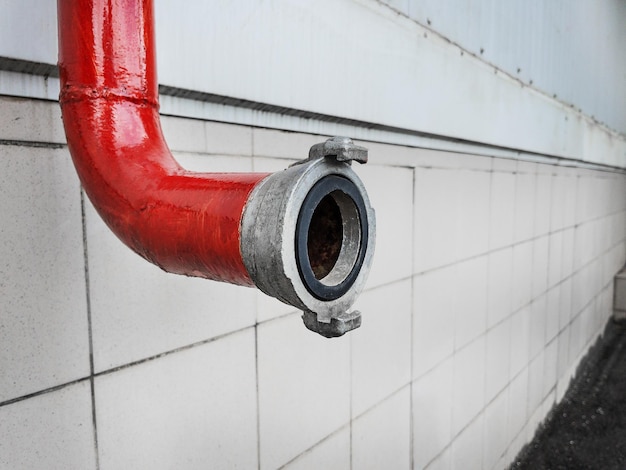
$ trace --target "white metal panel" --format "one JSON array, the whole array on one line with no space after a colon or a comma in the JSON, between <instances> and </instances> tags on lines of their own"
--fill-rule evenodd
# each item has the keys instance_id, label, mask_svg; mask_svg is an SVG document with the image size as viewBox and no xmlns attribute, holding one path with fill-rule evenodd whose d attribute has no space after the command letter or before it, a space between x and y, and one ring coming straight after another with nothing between
<instances>
[{"instance_id":1,"label":"white metal panel","mask_svg":"<svg viewBox=\"0 0 626 470\"><path fill-rule=\"evenodd\" d=\"M583 21L559 2L533 2L484 0L458 1L454 5L467 4L467 11L453 10L449 3L423 0L426 7L433 8L428 17L434 28L447 17L451 27L478 41L464 46L468 49L478 48L478 59L405 15L407 11L415 16L415 2L393 1L393 8L374 0L273 0L237 2L223 0L186 2L183 9L178 0L156 0L157 38L160 82L167 85L361 121L417 132L548 155L621 165L626 159L626 141L584 117L575 110L502 73L480 58L480 43L485 42L483 57L491 51L517 51L513 54L503 52L501 69L528 61L545 60L546 78L554 58L568 55L557 53L573 44L581 51L583 46L569 39L553 50L554 56L538 57L534 51L545 44L541 31L551 24L548 15L566 15L566 26ZM0 56L50 63L56 62L56 22L53 1L0 0L3 13L0 31ZM603 75L568 73L578 89L597 88ZM613 95L613 107L623 114L619 94L624 92L618 77L602 89ZM505 33L520 17L534 28L528 38ZM614 17L599 16L591 30L616 30ZM12 74L5 74L0 81L3 90L35 89L34 85L12 84ZM585 45L585 58L597 50L594 42ZM615 37L606 48L617 49ZM568 31L567 38L581 36Z\"/></svg>"},{"instance_id":2,"label":"white metal panel","mask_svg":"<svg viewBox=\"0 0 626 470\"><path fill-rule=\"evenodd\" d=\"M614 160L624 158L624 149L607 157L604 152L586 148L582 143L599 139L584 136L589 132L607 133L591 126L565 106L503 75L481 60L462 53L460 49L378 2L363 0L277 0L243 4L236 2L197 2L181 10L175 0L158 0L158 9L160 75L163 82L178 87L209 92L429 133L552 155L596 161L600 158ZM510 4L516 7L508 14L513 18L523 10L522 5Z\"/></svg>"},{"instance_id":3,"label":"white metal panel","mask_svg":"<svg viewBox=\"0 0 626 470\"><path fill-rule=\"evenodd\" d=\"M56 0L0 0L0 57L7 57L51 64L56 63L57 49L57 41Z\"/></svg>"},{"instance_id":4,"label":"white metal panel","mask_svg":"<svg viewBox=\"0 0 626 470\"><path fill-rule=\"evenodd\" d=\"M619 0L592 1L588 0L456 0L450 3L437 0L410 0L409 16L438 32L507 72L559 99L576 107L622 133L626 132L626 2Z\"/></svg>"}]
</instances>

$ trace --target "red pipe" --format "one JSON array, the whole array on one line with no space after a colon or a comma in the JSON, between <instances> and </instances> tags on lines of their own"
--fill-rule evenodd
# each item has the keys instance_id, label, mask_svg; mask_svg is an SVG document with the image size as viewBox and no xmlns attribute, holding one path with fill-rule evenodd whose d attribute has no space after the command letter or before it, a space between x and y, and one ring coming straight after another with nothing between
<instances>
[{"instance_id":1,"label":"red pipe","mask_svg":"<svg viewBox=\"0 0 626 470\"><path fill-rule=\"evenodd\" d=\"M165 142L160 125L152 0L58 0L60 101L69 150L86 193L105 222L123 242L141 256L169 272L252 286L252 281L243 263L240 248L240 220L250 192L267 175L256 173L192 173L182 168L174 159Z\"/></svg>"}]
</instances>

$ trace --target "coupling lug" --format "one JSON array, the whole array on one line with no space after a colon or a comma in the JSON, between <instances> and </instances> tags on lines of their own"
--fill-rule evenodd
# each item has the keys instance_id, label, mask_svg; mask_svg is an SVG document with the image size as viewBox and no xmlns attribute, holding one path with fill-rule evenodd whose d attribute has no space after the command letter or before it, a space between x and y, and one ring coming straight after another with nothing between
<instances>
[{"instance_id":1,"label":"coupling lug","mask_svg":"<svg viewBox=\"0 0 626 470\"><path fill-rule=\"evenodd\" d=\"M352 312L347 312L330 318L330 322L326 323L326 322L319 321L317 314L313 312L304 310L302 318L304 323L308 329L321 335L327 338L339 337L350 331L360 327L361 323L361 313L356 310Z\"/></svg>"},{"instance_id":2,"label":"coupling lug","mask_svg":"<svg viewBox=\"0 0 626 470\"><path fill-rule=\"evenodd\" d=\"M367 148L360 146L354 144L353 140L347 137L336 136L329 139L322 143L315 144L310 148L308 158L295 164L304 163L328 157L333 157L339 162L344 162L350 165L353 160L365 165L368 160L368 152Z\"/></svg>"}]
</instances>

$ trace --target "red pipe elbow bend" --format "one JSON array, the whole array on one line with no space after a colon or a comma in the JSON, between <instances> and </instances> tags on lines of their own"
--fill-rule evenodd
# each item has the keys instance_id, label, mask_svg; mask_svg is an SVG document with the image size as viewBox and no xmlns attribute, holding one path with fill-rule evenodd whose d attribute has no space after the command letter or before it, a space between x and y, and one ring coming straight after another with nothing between
<instances>
[{"instance_id":1,"label":"red pipe elbow bend","mask_svg":"<svg viewBox=\"0 0 626 470\"><path fill-rule=\"evenodd\" d=\"M169 272L252 286L252 281L243 263L240 246L240 222L248 197L255 186L268 175L257 173L194 173L184 170L173 158L162 135L159 118L152 0L58 0L60 101L69 150L86 193L105 222L122 241L141 256Z\"/></svg>"},{"instance_id":2,"label":"red pipe elbow bend","mask_svg":"<svg viewBox=\"0 0 626 470\"><path fill-rule=\"evenodd\" d=\"M195 173L185 170L173 159L162 134L159 117L152 0L58 0L60 101L69 150L84 189L103 220L124 243L141 256L169 272L256 287L271 296L303 310L305 326L325 336L338 336L361 325L360 313L348 311L365 284L372 260L375 240L375 216L363 184L350 166L351 161L366 162L367 150L346 138L334 138L310 148L309 159L278 173Z\"/></svg>"}]
</instances>

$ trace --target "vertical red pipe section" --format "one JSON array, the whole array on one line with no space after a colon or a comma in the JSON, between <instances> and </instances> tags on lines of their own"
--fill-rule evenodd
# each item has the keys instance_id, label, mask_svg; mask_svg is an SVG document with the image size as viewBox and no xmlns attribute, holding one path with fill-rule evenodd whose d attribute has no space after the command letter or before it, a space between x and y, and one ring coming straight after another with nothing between
<instances>
[{"instance_id":1,"label":"vertical red pipe section","mask_svg":"<svg viewBox=\"0 0 626 470\"><path fill-rule=\"evenodd\" d=\"M240 249L240 220L250 191L267 175L256 173L191 173L180 167L169 151L160 127L152 0L58 0L59 62L61 85L60 101L68 145L81 182L88 196L105 222L122 241L137 253L166 271L244 285L253 285L242 261Z\"/></svg>"}]
</instances>

